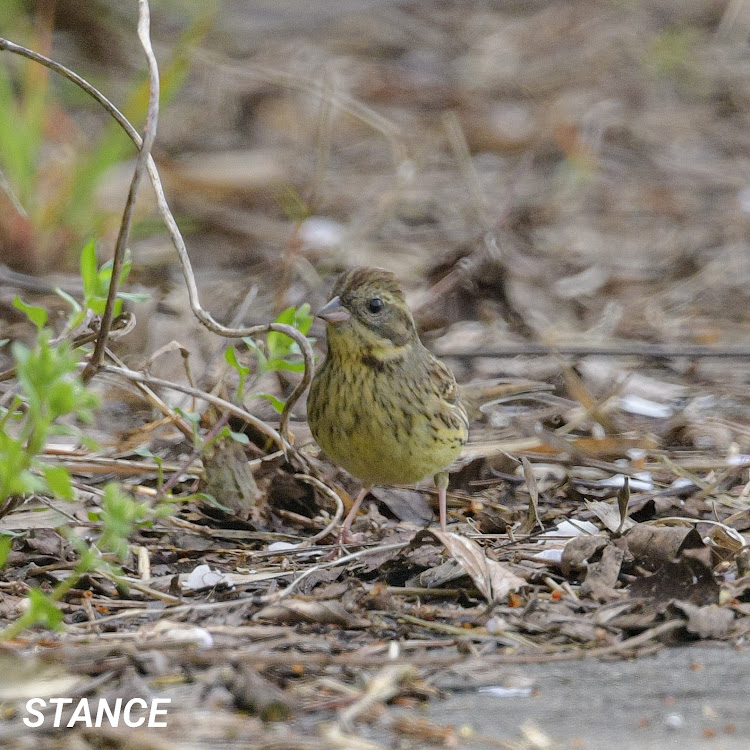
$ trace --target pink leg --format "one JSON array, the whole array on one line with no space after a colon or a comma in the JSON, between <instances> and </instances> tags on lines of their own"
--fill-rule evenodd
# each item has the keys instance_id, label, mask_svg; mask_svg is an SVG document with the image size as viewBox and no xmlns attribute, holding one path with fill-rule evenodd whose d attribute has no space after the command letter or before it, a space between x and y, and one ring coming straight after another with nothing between
<instances>
[{"instance_id":1,"label":"pink leg","mask_svg":"<svg viewBox=\"0 0 750 750\"><path fill-rule=\"evenodd\" d=\"M353 535L348 532L362 502L370 489L370 486L364 486L360 491L356 498L339 531L338 540L339 543L360 541L357 537L359 535Z\"/></svg>"},{"instance_id":2,"label":"pink leg","mask_svg":"<svg viewBox=\"0 0 750 750\"><path fill-rule=\"evenodd\" d=\"M438 490L440 523L441 531L446 532L447 504L447 497L448 475L446 472L441 472L435 476L435 483Z\"/></svg>"}]
</instances>

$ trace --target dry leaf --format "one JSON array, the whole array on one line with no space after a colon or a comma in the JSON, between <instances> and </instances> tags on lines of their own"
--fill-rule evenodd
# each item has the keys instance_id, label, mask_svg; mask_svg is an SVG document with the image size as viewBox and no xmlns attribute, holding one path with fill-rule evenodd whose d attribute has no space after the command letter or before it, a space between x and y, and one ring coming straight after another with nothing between
<instances>
[{"instance_id":1,"label":"dry leaf","mask_svg":"<svg viewBox=\"0 0 750 750\"><path fill-rule=\"evenodd\" d=\"M688 632L696 634L702 639L713 638L721 638L725 637L734 619L734 613L730 608L720 607L714 604L706 606L698 606L688 601L676 601L672 604L689 618L686 627Z\"/></svg>"},{"instance_id":2,"label":"dry leaf","mask_svg":"<svg viewBox=\"0 0 750 750\"><path fill-rule=\"evenodd\" d=\"M344 727L349 727L359 715L367 711L375 704L389 700L399 693L401 683L414 677L417 672L417 668L409 664L388 664L380 669L368 682L365 688L364 695L354 703L340 713L339 720Z\"/></svg>"},{"instance_id":3,"label":"dry leaf","mask_svg":"<svg viewBox=\"0 0 750 750\"><path fill-rule=\"evenodd\" d=\"M608 601L620 597L623 593L613 590L617 582L624 557L624 551L614 544L609 544L604 548L600 562L589 564L585 580L581 587L581 594L598 601Z\"/></svg>"},{"instance_id":4,"label":"dry leaf","mask_svg":"<svg viewBox=\"0 0 750 750\"><path fill-rule=\"evenodd\" d=\"M400 520L409 522L422 526L431 521L434 516L433 510L422 493L415 490L396 488L382 487L371 490L371 494L387 506L390 511Z\"/></svg>"},{"instance_id":5,"label":"dry leaf","mask_svg":"<svg viewBox=\"0 0 750 750\"><path fill-rule=\"evenodd\" d=\"M340 600L317 601L289 598L278 603L269 605L260 610L252 619L276 622L311 622L336 625L346 628L363 628L369 626L369 621L363 618L359 618L348 612Z\"/></svg>"},{"instance_id":6,"label":"dry leaf","mask_svg":"<svg viewBox=\"0 0 750 750\"><path fill-rule=\"evenodd\" d=\"M238 709L258 716L265 721L280 721L288 718L291 713L290 699L287 694L261 675L257 671L247 664L235 665L233 672L227 675L224 681L225 685L232 695Z\"/></svg>"},{"instance_id":7,"label":"dry leaf","mask_svg":"<svg viewBox=\"0 0 750 750\"><path fill-rule=\"evenodd\" d=\"M618 507L611 503L600 501L589 501L585 501L586 506L604 525L610 532L626 531L636 525L635 522L628 518L623 521Z\"/></svg>"},{"instance_id":8,"label":"dry leaf","mask_svg":"<svg viewBox=\"0 0 750 750\"><path fill-rule=\"evenodd\" d=\"M412 585L430 588L441 587L450 582L466 575L464 568L454 559L449 559L438 565L424 570L412 579L407 580L406 585L410 586Z\"/></svg>"},{"instance_id":9,"label":"dry leaf","mask_svg":"<svg viewBox=\"0 0 750 750\"><path fill-rule=\"evenodd\" d=\"M153 623L148 623L141 626L138 631L147 638L155 638L188 644L194 644L202 648L211 648L214 644L214 640L211 634L203 628L193 624L174 621L166 618Z\"/></svg>"},{"instance_id":10,"label":"dry leaf","mask_svg":"<svg viewBox=\"0 0 750 750\"><path fill-rule=\"evenodd\" d=\"M8 650L0 651L0 675L4 675L0 680L0 701L20 701L32 698L45 698L55 696L74 694L86 681L85 677L69 673L63 665L50 663L35 655L24 655Z\"/></svg>"},{"instance_id":11,"label":"dry leaf","mask_svg":"<svg viewBox=\"0 0 750 750\"><path fill-rule=\"evenodd\" d=\"M247 457L241 445L228 438L220 438L204 452L203 460L204 468L201 490L215 498L220 504L229 509L239 518L246 520L250 517L258 501L259 491L252 472L249 467Z\"/></svg>"},{"instance_id":12,"label":"dry leaf","mask_svg":"<svg viewBox=\"0 0 750 750\"><path fill-rule=\"evenodd\" d=\"M617 499L618 510L620 517L620 521L616 530L619 535L628 528L626 524L628 520L628 507L630 496L630 479L626 475L623 486L618 492Z\"/></svg>"},{"instance_id":13,"label":"dry leaf","mask_svg":"<svg viewBox=\"0 0 750 750\"><path fill-rule=\"evenodd\" d=\"M636 563L649 570L657 570L665 563L675 559L686 549L700 549L705 547L700 535L693 526L658 526L647 524L637 524L627 532L624 538Z\"/></svg>"},{"instance_id":14,"label":"dry leaf","mask_svg":"<svg viewBox=\"0 0 750 750\"><path fill-rule=\"evenodd\" d=\"M686 550L678 560L666 563L655 574L633 581L630 586L631 597L653 598L657 604L663 604L675 600L687 600L698 606L718 603L720 588L709 565L695 553L704 551L710 558L710 550Z\"/></svg>"},{"instance_id":15,"label":"dry leaf","mask_svg":"<svg viewBox=\"0 0 750 750\"><path fill-rule=\"evenodd\" d=\"M38 510L24 510L10 514L0 519L0 532L6 531L40 529L56 529L70 521L70 517L52 507ZM61 502L56 504L69 514L74 513L77 506L72 503Z\"/></svg>"},{"instance_id":16,"label":"dry leaf","mask_svg":"<svg viewBox=\"0 0 750 750\"><path fill-rule=\"evenodd\" d=\"M521 457L524 477L529 493L530 499L526 517L520 528L522 533L527 534L531 532L537 525L542 529L544 528L538 514L538 504L539 492L537 482L532 467L526 456Z\"/></svg>"},{"instance_id":17,"label":"dry leaf","mask_svg":"<svg viewBox=\"0 0 750 750\"><path fill-rule=\"evenodd\" d=\"M563 551L561 564L561 568L564 576L569 577L571 570L586 570L594 557L599 555L600 551L606 547L608 543L607 537L601 536L577 536L567 542Z\"/></svg>"},{"instance_id":18,"label":"dry leaf","mask_svg":"<svg viewBox=\"0 0 750 750\"><path fill-rule=\"evenodd\" d=\"M470 577L484 597L490 602L502 602L511 592L516 591L526 584L525 580L517 576L506 566L487 557L483 549L474 541L466 537L451 533L431 529L430 532L445 546L449 553L463 568Z\"/></svg>"}]
</instances>

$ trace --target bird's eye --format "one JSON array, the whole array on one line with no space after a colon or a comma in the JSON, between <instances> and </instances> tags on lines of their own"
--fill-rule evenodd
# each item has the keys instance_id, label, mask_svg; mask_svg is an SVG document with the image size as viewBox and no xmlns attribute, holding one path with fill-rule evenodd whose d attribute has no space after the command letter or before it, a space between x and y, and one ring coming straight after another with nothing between
<instances>
[{"instance_id":1,"label":"bird's eye","mask_svg":"<svg viewBox=\"0 0 750 750\"><path fill-rule=\"evenodd\" d=\"M374 314L379 313L382 309L384 305L383 301L379 298L372 298L368 303L368 308L370 312Z\"/></svg>"}]
</instances>

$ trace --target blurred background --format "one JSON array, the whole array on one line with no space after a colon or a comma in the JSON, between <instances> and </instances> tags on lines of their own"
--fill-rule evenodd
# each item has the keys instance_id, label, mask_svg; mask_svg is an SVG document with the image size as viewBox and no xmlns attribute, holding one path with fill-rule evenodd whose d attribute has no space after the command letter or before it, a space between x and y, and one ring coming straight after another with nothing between
<instances>
[{"instance_id":1,"label":"blurred background","mask_svg":"<svg viewBox=\"0 0 750 750\"><path fill-rule=\"evenodd\" d=\"M155 156L194 264L204 304L218 319L229 322L245 300L244 323L266 322L291 304L324 302L334 274L353 264L383 265L401 276L424 335L438 351L490 351L510 342L536 341L554 345L626 340L723 346L747 343L750 207L750 4L742 0L152 0L152 36L164 86ZM17 336L26 319L10 305L14 294L62 287L75 295L79 253L92 238L103 261L111 254L132 171L133 147L101 109L73 84L6 51L0 54L0 336ZM117 104L138 128L143 126L146 101L144 56L136 37L137 3L111 0L2 0L0 34L49 55L79 73ZM150 186L143 184L132 239L133 283L153 293L124 352L135 362L173 338L190 336L195 356L209 361L214 345L191 320L174 251L157 214ZM495 364L455 362L460 376L495 374Z\"/></svg>"}]
</instances>

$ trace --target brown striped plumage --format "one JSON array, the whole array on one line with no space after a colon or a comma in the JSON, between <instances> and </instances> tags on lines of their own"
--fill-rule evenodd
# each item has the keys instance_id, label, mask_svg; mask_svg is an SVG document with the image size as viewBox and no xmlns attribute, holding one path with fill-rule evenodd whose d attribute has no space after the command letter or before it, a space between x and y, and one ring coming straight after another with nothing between
<instances>
[{"instance_id":1,"label":"brown striped plumage","mask_svg":"<svg viewBox=\"0 0 750 750\"><path fill-rule=\"evenodd\" d=\"M459 401L456 383L451 371L420 343L413 320L395 276L381 269L357 268L342 275L334 286L332 300L320 313L327 321L328 355L313 380L308 401L308 419L314 436L327 455L365 483L365 490L377 484L411 484L434 474L441 492L441 526L445 524L444 498L446 482L441 474L457 457L468 436L468 419ZM353 517L351 513L344 525L344 533Z\"/></svg>"}]
</instances>

